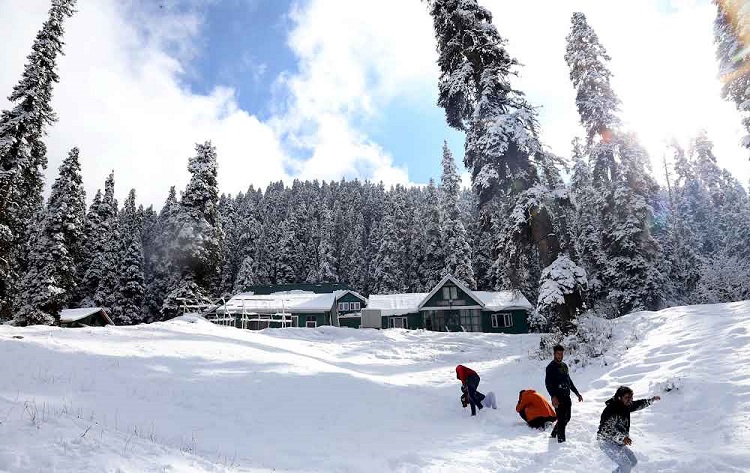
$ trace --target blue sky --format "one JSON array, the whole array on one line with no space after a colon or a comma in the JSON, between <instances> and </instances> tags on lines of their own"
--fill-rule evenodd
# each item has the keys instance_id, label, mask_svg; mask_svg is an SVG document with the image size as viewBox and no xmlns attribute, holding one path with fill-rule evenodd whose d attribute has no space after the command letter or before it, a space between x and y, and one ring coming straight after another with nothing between
<instances>
[{"instance_id":1,"label":"blue sky","mask_svg":"<svg viewBox=\"0 0 750 473\"><path fill-rule=\"evenodd\" d=\"M77 4L78 13L66 23L65 56L59 59L60 82L55 88L53 106L61 119L50 129L48 183L55 178L58 165L72 145L80 147L85 187L90 198L114 169L119 199L134 187L142 202L160 207L172 184L182 189L188 180L187 163L196 143L212 139L219 155L219 183L223 192L236 193L252 185L263 188L273 180L361 178L393 184L423 184L440 175L441 144L446 138L461 168L463 134L449 129L436 102L438 73L431 20L423 3L416 0L99 0ZM507 48L523 65L514 84L538 107L542 138L553 152L568 156L572 139L580 132L573 94L563 56L572 11L584 11L612 57L613 86L622 101L622 117L629 128L637 132L651 154L656 177L662 179L664 144L673 136L684 142L700 128L707 128L721 166L729 168L745 185L750 177L750 162L738 143L742 131L740 119L732 104L720 100L712 40L714 8L709 0L532 0L481 0L495 15L494 24L508 41ZM0 106L20 75L33 38L45 18L49 0L0 0L0 28L4 33L0 48Z\"/></svg>"},{"instance_id":2,"label":"blue sky","mask_svg":"<svg viewBox=\"0 0 750 473\"><path fill-rule=\"evenodd\" d=\"M217 84L233 87L239 107L264 120L268 120L288 98L287 90L278 86L279 76L298 73L298 59L286 41L294 25L289 12L305 8L304 3L287 0L230 0L210 2L199 6L190 0L170 5L164 15L171 10L198 10L203 20L202 31L196 54L190 61L189 73L185 77L188 86L197 94L208 94ZM408 100L389 103L372 116L356 121L357 125L367 129L370 138L393 156L394 165L408 167L410 180L420 183L427 182L430 178L439 179L443 140L447 140L460 161L463 144L463 134L451 129L445 125L443 111L433 102ZM305 152L288 145L286 152L304 158Z\"/></svg>"}]
</instances>

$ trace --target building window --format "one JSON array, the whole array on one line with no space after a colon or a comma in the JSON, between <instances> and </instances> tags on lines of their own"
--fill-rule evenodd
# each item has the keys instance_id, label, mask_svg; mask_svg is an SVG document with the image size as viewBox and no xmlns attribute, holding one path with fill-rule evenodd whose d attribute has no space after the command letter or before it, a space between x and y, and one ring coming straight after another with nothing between
<instances>
[{"instance_id":1,"label":"building window","mask_svg":"<svg viewBox=\"0 0 750 473\"><path fill-rule=\"evenodd\" d=\"M359 311L360 309L360 302L351 302L350 305L350 310L355 311Z\"/></svg>"},{"instance_id":2,"label":"building window","mask_svg":"<svg viewBox=\"0 0 750 473\"><path fill-rule=\"evenodd\" d=\"M391 328L408 328L408 319L405 317L393 317L390 319L391 323L391 325L390 323Z\"/></svg>"},{"instance_id":3,"label":"building window","mask_svg":"<svg viewBox=\"0 0 750 473\"><path fill-rule=\"evenodd\" d=\"M306 327L309 328L316 328L317 326L317 321L316 317L310 316L308 316L306 320Z\"/></svg>"},{"instance_id":4,"label":"building window","mask_svg":"<svg viewBox=\"0 0 750 473\"><path fill-rule=\"evenodd\" d=\"M481 323L481 315L480 311L476 310L468 309L462 309L459 311L460 317L460 326L465 330L469 332L482 332Z\"/></svg>"},{"instance_id":5,"label":"building window","mask_svg":"<svg viewBox=\"0 0 750 473\"><path fill-rule=\"evenodd\" d=\"M350 309L350 303L348 302L343 302L339 304L341 312L342 311L349 311Z\"/></svg>"},{"instance_id":6,"label":"building window","mask_svg":"<svg viewBox=\"0 0 750 473\"><path fill-rule=\"evenodd\" d=\"M445 286L442 288L443 294L443 299L446 300L453 300L458 299L457 288L458 287L452 286Z\"/></svg>"},{"instance_id":7,"label":"building window","mask_svg":"<svg viewBox=\"0 0 750 473\"><path fill-rule=\"evenodd\" d=\"M492 313L491 316L491 324L492 328L507 328L513 326L513 319L511 313Z\"/></svg>"}]
</instances>

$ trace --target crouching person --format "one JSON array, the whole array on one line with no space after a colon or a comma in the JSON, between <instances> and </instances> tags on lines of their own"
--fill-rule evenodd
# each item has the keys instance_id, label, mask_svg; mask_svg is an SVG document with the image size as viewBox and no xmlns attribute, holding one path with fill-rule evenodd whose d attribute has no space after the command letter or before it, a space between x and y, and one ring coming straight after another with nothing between
<instances>
[{"instance_id":1,"label":"crouching person","mask_svg":"<svg viewBox=\"0 0 750 473\"><path fill-rule=\"evenodd\" d=\"M629 387L621 386L612 398L605 402L606 406L602 413L597 436L600 449L613 461L619 466L613 472L618 473L628 473L637 465L637 460L633 452L628 447L633 443L629 436L630 420L630 413L647 407L656 401L660 400L660 396L655 396L649 399L633 400L633 392Z\"/></svg>"},{"instance_id":2,"label":"crouching person","mask_svg":"<svg viewBox=\"0 0 750 473\"><path fill-rule=\"evenodd\" d=\"M520 391L516 410L529 427L540 429L544 429L547 423L552 423L557 419L554 410L551 405L547 402L545 398L534 390L529 389Z\"/></svg>"},{"instance_id":3,"label":"crouching person","mask_svg":"<svg viewBox=\"0 0 750 473\"><path fill-rule=\"evenodd\" d=\"M477 409L481 410L483 408L482 401L484 400L485 396L477 390L480 380L479 374L469 368L459 364L456 368L456 376L462 383L461 391L466 393L466 399L471 408L471 415L475 417Z\"/></svg>"}]
</instances>

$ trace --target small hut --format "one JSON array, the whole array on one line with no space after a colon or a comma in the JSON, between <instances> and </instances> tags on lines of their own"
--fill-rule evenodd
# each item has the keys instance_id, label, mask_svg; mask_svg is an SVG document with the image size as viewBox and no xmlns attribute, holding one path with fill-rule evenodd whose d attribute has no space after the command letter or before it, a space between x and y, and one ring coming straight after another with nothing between
<instances>
[{"instance_id":1,"label":"small hut","mask_svg":"<svg viewBox=\"0 0 750 473\"><path fill-rule=\"evenodd\" d=\"M89 308L65 309L60 312L60 323L61 327L71 328L78 327L100 327L108 325L115 325L104 309L102 308L91 307Z\"/></svg>"}]
</instances>

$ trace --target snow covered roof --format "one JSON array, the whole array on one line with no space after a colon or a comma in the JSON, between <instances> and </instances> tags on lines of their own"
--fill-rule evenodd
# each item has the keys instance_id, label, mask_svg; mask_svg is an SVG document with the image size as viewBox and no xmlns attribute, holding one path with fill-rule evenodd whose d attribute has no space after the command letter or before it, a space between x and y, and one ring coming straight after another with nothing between
<instances>
[{"instance_id":1,"label":"snow covered roof","mask_svg":"<svg viewBox=\"0 0 750 473\"><path fill-rule=\"evenodd\" d=\"M366 301L367 299L363 296L357 292L352 290L337 290L332 293L335 295L335 299L337 300L349 293L360 299L362 301Z\"/></svg>"},{"instance_id":2,"label":"snow covered roof","mask_svg":"<svg viewBox=\"0 0 750 473\"><path fill-rule=\"evenodd\" d=\"M470 297L476 299L473 292L467 287L462 283L451 275L447 273L436 285L427 295L424 299L419 305L420 310L438 290L444 286L446 282L450 281ZM482 302L477 300L480 304Z\"/></svg>"},{"instance_id":3,"label":"snow covered roof","mask_svg":"<svg viewBox=\"0 0 750 473\"><path fill-rule=\"evenodd\" d=\"M383 316L401 315L418 312L446 282L451 281L470 297L476 300L483 310L493 311L512 310L533 310L533 307L520 291L472 291L451 275L447 275L428 293L414 293L371 295L368 300L368 309L379 309Z\"/></svg>"},{"instance_id":4,"label":"snow covered roof","mask_svg":"<svg viewBox=\"0 0 750 473\"><path fill-rule=\"evenodd\" d=\"M523 294L518 291L499 291L495 292L485 291L473 291L472 294L483 303L485 310L495 311L519 309L528 310L533 310L533 307Z\"/></svg>"},{"instance_id":5,"label":"snow covered roof","mask_svg":"<svg viewBox=\"0 0 750 473\"><path fill-rule=\"evenodd\" d=\"M108 324L114 325L104 309L102 308L93 307L91 308L87 308L67 309L61 310L60 315L60 319L61 323L72 323L83 319L89 316L97 313L101 311L103 314Z\"/></svg>"},{"instance_id":6,"label":"snow covered roof","mask_svg":"<svg viewBox=\"0 0 750 473\"><path fill-rule=\"evenodd\" d=\"M336 297L335 293L328 293L318 294L313 292L297 290L278 292L267 295L256 295L252 293L242 293L234 296L224 305L219 308L216 312L230 312L234 313L249 312L270 313L289 312L326 312L332 310Z\"/></svg>"},{"instance_id":7,"label":"snow covered roof","mask_svg":"<svg viewBox=\"0 0 750 473\"><path fill-rule=\"evenodd\" d=\"M428 293L406 293L402 294L393 294L373 295L369 296L367 309L379 309L383 316L401 315L411 313L417 313L421 302L425 299Z\"/></svg>"}]
</instances>

